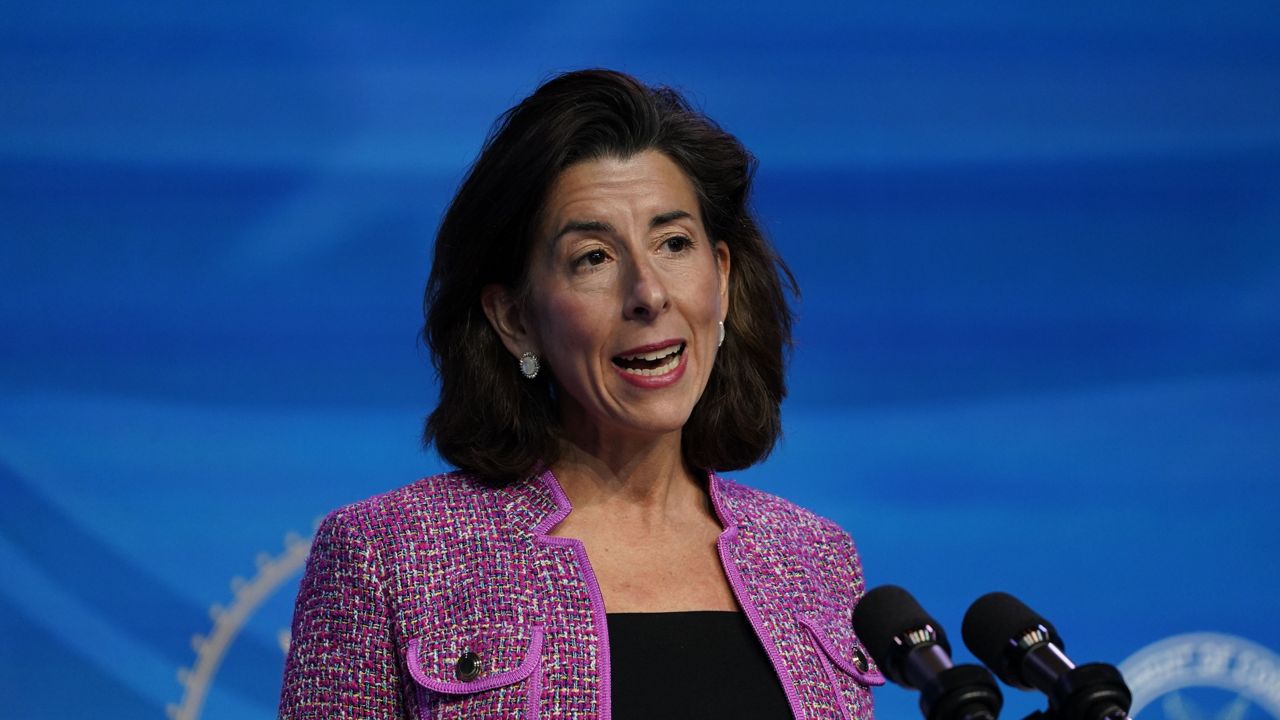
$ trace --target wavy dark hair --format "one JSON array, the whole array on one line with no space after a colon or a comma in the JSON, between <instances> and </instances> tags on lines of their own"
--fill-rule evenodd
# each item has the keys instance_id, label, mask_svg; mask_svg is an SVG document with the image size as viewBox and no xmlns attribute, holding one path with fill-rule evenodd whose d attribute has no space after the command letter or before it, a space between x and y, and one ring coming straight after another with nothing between
<instances>
[{"instance_id":1,"label":"wavy dark hair","mask_svg":"<svg viewBox=\"0 0 1280 720\"><path fill-rule=\"evenodd\" d=\"M682 431L682 449L686 462L695 468L727 470L745 468L768 456L781 432L780 405L785 395L785 362L790 351L792 314L786 292L799 293L793 276L761 232L748 204L756 160L736 138L692 107L676 90L650 87L620 72L596 69L565 73L553 78L497 120L442 220L436 239L433 263L425 294L423 335L440 378L439 404L426 421L423 440L454 466L497 484L524 477L558 458L560 431L553 381L546 372L533 381L524 378L482 309L481 290L496 282L523 296L529 257L544 200L557 177L574 163L608 157L625 159L647 150L661 151L678 165L692 182L709 239L727 244L732 261L726 335L705 390Z\"/></svg>"}]
</instances>

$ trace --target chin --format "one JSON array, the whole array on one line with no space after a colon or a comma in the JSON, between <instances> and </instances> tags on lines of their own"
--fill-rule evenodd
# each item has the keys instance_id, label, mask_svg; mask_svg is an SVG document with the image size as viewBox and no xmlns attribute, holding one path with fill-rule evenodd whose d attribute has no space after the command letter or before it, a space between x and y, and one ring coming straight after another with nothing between
<instances>
[{"instance_id":1,"label":"chin","mask_svg":"<svg viewBox=\"0 0 1280 720\"><path fill-rule=\"evenodd\" d=\"M678 434L682 432L691 414L691 408L687 410L677 410L672 412L639 417L635 416L614 418L613 425L622 433L659 437L672 434Z\"/></svg>"},{"instance_id":2,"label":"chin","mask_svg":"<svg viewBox=\"0 0 1280 720\"><path fill-rule=\"evenodd\" d=\"M631 418L620 421L617 426L620 431L657 436L681 432L687 420L687 415L680 418Z\"/></svg>"}]
</instances>

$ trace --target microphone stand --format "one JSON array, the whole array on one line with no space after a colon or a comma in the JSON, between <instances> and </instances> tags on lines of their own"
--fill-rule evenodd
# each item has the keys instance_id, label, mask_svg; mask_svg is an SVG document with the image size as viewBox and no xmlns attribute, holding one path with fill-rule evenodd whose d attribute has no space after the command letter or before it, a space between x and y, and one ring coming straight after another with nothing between
<instances>
[{"instance_id":1,"label":"microphone stand","mask_svg":"<svg viewBox=\"0 0 1280 720\"><path fill-rule=\"evenodd\" d=\"M952 665L949 656L941 646L934 644L921 647L906 657L903 668L911 686L921 690L920 707L927 720L995 720L1002 703L1002 697L992 675L986 668L974 664Z\"/></svg>"},{"instance_id":2,"label":"microphone stand","mask_svg":"<svg viewBox=\"0 0 1280 720\"><path fill-rule=\"evenodd\" d=\"M1132 702L1132 696L1119 671L1112 665L1101 663L1092 663L1074 667L1059 675L1051 688L1045 690L1050 698L1050 706L1047 710L1030 713L1024 720L1130 720L1128 710Z\"/></svg>"}]
</instances>

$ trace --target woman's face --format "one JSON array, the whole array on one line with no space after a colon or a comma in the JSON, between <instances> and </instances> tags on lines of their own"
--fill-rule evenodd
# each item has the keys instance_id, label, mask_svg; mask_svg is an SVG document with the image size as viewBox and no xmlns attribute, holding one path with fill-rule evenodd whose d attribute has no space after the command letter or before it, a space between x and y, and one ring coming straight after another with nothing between
<instances>
[{"instance_id":1,"label":"woman's face","mask_svg":"<svg viewBox=\"0 0 1280 720\"><path fill-rule=\"evenodd\" d=\"M581 162L565 170L551 187L530 259L528 303L508 310L510 332L502 332L512 354L533 350L558 381L561 418L570 439L586 447L618 433L649 436L680 431L706 386L718 348L719 323L726 317L730 260L728 247L707 237L693 185L675 163L659 151L647 151L623 160L612 158Z\"/></svg>"}]
</instances>

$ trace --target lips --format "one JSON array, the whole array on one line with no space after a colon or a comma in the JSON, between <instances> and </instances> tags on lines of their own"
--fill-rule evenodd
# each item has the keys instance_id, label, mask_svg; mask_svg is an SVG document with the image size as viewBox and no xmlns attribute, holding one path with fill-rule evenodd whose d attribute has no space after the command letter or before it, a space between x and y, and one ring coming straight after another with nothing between
<instances>
[{"instance_id":1,"label":"lips","mask_svg":"<svg viewBox=\"0 0 1280 720\"><path fill-rule=\"evenodd\" d=\"M683 341L676 340L645 346L627 351L612 358L613 364L627 374L643 377L651 377L664 375L676 369L679 365L686 345Z\"/></svg>"}]
</instances>

